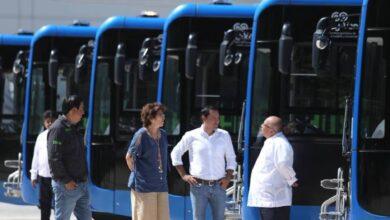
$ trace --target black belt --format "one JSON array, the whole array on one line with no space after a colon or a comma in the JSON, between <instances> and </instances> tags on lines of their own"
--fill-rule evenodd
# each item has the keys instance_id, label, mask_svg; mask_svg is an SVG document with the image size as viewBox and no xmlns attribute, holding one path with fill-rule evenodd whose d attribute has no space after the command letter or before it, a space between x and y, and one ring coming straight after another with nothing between
<instances>
[{"instance_id":1,"label":"black belt","mask_svg":"<svg viewBox=\"0 0 390 220\"><path fill-rule=\"evenodd\" d=\"M217 180L206 180L198 178L195 178L198 183L204 185L212 186L216 184L218 184L218 183L220 180L221 179Z\"/></svg>"}]
</instances>

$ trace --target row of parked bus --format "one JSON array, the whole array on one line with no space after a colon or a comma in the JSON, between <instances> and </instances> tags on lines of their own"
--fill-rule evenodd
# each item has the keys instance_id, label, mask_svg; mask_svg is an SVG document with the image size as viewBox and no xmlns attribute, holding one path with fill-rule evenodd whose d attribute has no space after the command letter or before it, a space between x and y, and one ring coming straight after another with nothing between
<instances>
[{"instance_id":1,"label":"row of parked bus","mask_svg":"<svg viewBox=\"0 0 390 220\"><path fill-rule=\"evenodd\" d=\"M234 182L227 192L229 196L226 218L259 219L257 210L246 206L249 185L250 173L264 141L258 134L259 125L268 115L279 115L286 122L284 130L294 149L294 168L300 181L300 187L294 190L291 219L390 219L390 134L390 125L386 120L390 120L389 48L387 44L390 36L390 2L385 0L263 0L259 4L244 6L221 4L187 4L179 6L167 18L145 17L111 17L98 28L79 24L71 26L44 26L32 35L0 35L0 104L1 160L14 158L20 150L22 154L21 170L8 178L8 194L16 196L19 189L24 202L34 204L38 203L37 190L30 185L30 169L36 137L42 129L42 115L45 110L61 111L62 99L71 94L77 94L83 98L87 110L84 122L87 151L91 205L95 215L102 213L119 216L130 216L130 199L127 181L129 174L124 158L128 143L135 131L142 125L139 118L140 110L145 103L157 101L167 105L165 128L168 135L170 152L184 133L200 125L198 111L205 105L216 105L221 111L220 127L231 133L239 164ZM189 186L182 181L175 168L170 167L168 176L171 219L192 219ZM9 170L0 164L0 177L6 182Z\"/></svg>"}]
</instances>

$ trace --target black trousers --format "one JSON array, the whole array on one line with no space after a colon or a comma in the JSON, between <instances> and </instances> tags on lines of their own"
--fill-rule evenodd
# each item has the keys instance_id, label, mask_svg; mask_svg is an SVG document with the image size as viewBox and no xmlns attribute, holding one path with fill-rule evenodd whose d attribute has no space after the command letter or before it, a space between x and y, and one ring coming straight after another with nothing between
<instances>
[{"instance_id":1,"label":"black trousers","mask_svg":"<svg viewBox=\"0 0 390 220\"><path fill-rule=\"evenodd\" d=\"M260 210L260 215L262 220L289 220L290 214L290 206L282 206L284 207L270 208L265 208L261 207Z\"/></svg>"},{"instance_id":2,"label":"black trousers","mask_svg":"<svg viewBox=\"0 0 390 220\"><path fill-rule=\"evenodd\" d=\"M52 204L53 196L53 191L51 183L51 178L47 178L39 176L40 189L39 190L39 205L41 212L41 220L49 220L50 218Z\"/></svg>"}]
</instances>

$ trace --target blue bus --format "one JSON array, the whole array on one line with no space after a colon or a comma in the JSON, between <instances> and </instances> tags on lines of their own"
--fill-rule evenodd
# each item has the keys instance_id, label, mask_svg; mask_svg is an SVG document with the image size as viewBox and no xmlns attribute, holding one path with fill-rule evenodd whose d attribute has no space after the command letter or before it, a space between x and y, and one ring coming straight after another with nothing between
<instances>
[{"instance_id":1,"label":"blue bus","mask_svg":"<svg viewBox=\"0 0 390 220\"><path fill-rule=\"evenodd\" d=\"M31 34L23 33L18 34L4 34L0 35L0 145L2 149L0 156L0 201L17 201L13 199L5 198L4 195L3 182L6 182L10 173L15 170L10 169L4 165L5 160L15 159L21 151L20 142L20 136L23 117L24 93L26 78L25 72L27 63L28 53L31 38ZM7 196L16 197L19 195L10 184L6 192ZM15 172L10 180L15 181L18 177Z\"/></svg>"},{"instance_id":2,"label":"blue bus","mask_svg":"<svg viewBox=\"0 0 390 220\"><path fill-rule=\"evenodd\" d=\"M38 190L32 188L30 181L30 169L36 137L43 129L42 120L43 112L48 109L61 114L61 107L63 99L71 94L77 94L81 96L86 104L88 103L89 91L89 84L90 75L88 70L90 69L94 39L97 28L81 23L75 23L74 25L66 26L60 26L50 25L40 28L33 36L30 49L27 78L23 127L22 136L22 152L23 158L21 192L23 200L28 203L33 204L38 204Z\"/></svg>"},{"instance_id":3,"label":"blue bus","mask_svg":"<svg viewBox=\"0 0 390 220\"><path fill-rule=\"evenodd\" d=\"M172 12L165 23L161 56L161 65L158 92L158 101L167 106L165 121L165 129L168 135L169 153L185 132L200 126L201 122L199 112L204 105L214 105L220 108L220 126L231 134L236 149L238 144L240 122L242 117L242 108L246 93L247 69L249 57L249 49L253 18L257 5L240 6L223 4L186 4L178 7ZM173 166L169 164L168 178L171 207L175 207L175 212L171 212L171 219L192 219L192 212L189 191L189 185L184 182ZM239 198L229 201L233 209L239 206ZM184 166L188 169L188 156L184 155ZM231 215L239 214L239 207L237 212L232 212Z\"/></svg>"},{"instance_id":4,"label":"blue bus","mask_svg":"<svg viewBox=\"0 0 390 220\"><path fill-rule=\"evenodd\" d=\"M140 111L143 105L156 100L158 71L160 63L161 36L165 19L159 18L149 12L149 17L112 17L105 21L99 28L96 35L96 39L91 77L89 108L89 117L86 134L86 140L88 152L88 161L90 173L90 184L91 202L94 218L104 217L108 218L130 216L130 191L127 185L129 173L124 157L127 151L128 143L135 131L142 126L140 119Z\"/></svg>"},{"instance_id":5,"label":"blue bus","mask_svg":"<svg viewBox=\"0 0 390 220\"><path fill-rule=\"evenodd\" d=\"M390 42L390 17L388 13L390 6L390 2L385 0L365 0L363 4L360 27L357 56L355 88L351 110L346 113L348 120L346 124L345 135L347 140L343 147L343 149L351 160L348 178L344 178L344 182L348 181L350 186L348 195L350 200L348 210L350 219L390 219L390 209L389 205L390 197L390 190L389 186L390 178L388 174L390 169L389 155L389 139L388 135L389 129L387 120L389 120L389 93L388 89L389 81L387 74L389 71L389 45L386 44Z\"/></svg>"},{"instance_id":6,"label":"blue bus","mask_svg":"<svg viewBox=\"0 0 390 220\"><path fill-rule=\"evenodd\" d=\"M293 204L291 212L291 219L318 219L322 203L334 195L334 191L322 189L320 184L321 180L334 177L339 166L348 172L348 162L343 156L341 147L344 121L345 103L345 98L353 94L355 74L354 69L355 65L359 19L362 2L358 0L343 0L321 1L299 0L295 1L275 0L266 0L261 2L254 17L247 86L244 126L244 142L243 181L244 185L243 200L243 219L259 219L258 209L247 207L247 202L251 171L261 149L263 139L259 134L259 128L264 119L270 115L279 115L286 124L284 131L294 149L294 166L300 186L293 190ZM344 216L335 216L330 213L323 213L341 220ZM331 188L328 183L324 187Z\"/></svg>"}]
</instances>

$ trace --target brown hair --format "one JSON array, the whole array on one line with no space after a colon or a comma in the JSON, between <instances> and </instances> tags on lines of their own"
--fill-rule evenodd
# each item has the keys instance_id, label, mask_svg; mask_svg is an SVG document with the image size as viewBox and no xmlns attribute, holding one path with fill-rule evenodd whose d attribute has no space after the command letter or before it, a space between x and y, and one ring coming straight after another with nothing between
<instances>
[{"instance_id":1,"label":"brown hair","mask_svg":"<svg viewBox=\"0 0 390 220\"><path fill-rule=\"evenodd\" d=\"M143 106L143 107L141 111L141 120L143 124L144 127L148 127L151 123L151 120L154 119L159 111L164 112L165 112L166 108L165 106L160 103L155 102L153 103L149 103Z\"/></svg>"}]
</instances>

